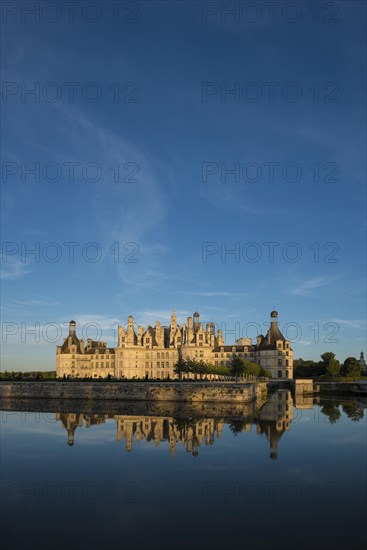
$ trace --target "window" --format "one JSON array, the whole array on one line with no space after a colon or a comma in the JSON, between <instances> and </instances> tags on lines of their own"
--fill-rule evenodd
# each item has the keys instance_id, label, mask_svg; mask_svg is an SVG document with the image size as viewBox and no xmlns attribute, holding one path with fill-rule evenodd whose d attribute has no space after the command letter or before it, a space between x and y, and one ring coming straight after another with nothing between
<instances>
[{"instance_id":1,"label":"window","mask_svg":"<svg viewBox=\"0 0 367 550\"><path fill-rule=\"evenodd\" d=\"M278 364L277 362L278 366L282 366L282 359L278 359Z\"/></svg>"},{"instance_id":2,"label":"window","mask_svg":"<svg viewBox=\"0 0 367 550\"><path fill-rule=\"evenodd\" d=\"M286 361L286 366L288 367L289 366L289 362L287 359Z\"/></svg>"},{"instance_id":3,"label":"window","mask_svg":"<svg viewBox=\"0 0 367 550\"><path fill-rule=\"evenodd\" d=\"M281 378L282 376L282 370L278 370L278 378Z\"/></svg>"}]
</instances>

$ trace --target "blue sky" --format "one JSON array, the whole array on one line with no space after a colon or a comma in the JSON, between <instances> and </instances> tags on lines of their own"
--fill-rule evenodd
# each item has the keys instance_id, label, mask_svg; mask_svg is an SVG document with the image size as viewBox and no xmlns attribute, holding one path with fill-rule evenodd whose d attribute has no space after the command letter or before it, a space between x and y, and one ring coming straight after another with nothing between
<instances>
[{"instance_id":1,"label":"blue sky","mask_svg":"<svg viewBox=\"0 0 367 550\"><path fill-rule=\"evenodd\" d=\"M66 323L73 318L90 338L97 334L88 323L98 322L101 338L113 342L114 328L132 313L139 324L167 321L174 306L180 323L197 308L204 321L213 321L223 328L228 343L240 335L255 337L258 325L264 333L273 306L279 311L279 323L293 341L295 356L316 359L325 351L334 350L340 359L365 351L365 292L365 34L366 6L364 2L334 2L331 8L321 1L318 16L309 2L297 2L298 11L286 11L281 1L272 21L263 2L255 2L257 12L225 13L225 3L177 2L120 3L120 21L115 21L110 2L100 2L97 22L92 11L82 13L86 3L77 2L73 21L61 2L59 12L45 1L37 21L16 1L12 13L3 12L2 169L2 277L3 369L53 369L55 346L66 334ZM73 242L74 262L69 254ZM26 333L36 325L36 334Z\"/></svg>"}]
</instances>

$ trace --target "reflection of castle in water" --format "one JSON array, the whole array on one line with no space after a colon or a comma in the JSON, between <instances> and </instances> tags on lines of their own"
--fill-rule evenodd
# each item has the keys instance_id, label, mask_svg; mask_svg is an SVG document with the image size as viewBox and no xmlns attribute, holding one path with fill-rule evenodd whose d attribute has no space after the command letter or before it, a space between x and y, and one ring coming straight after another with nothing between
<instances>
[{"instance_id":1,"label":"reflection of castle in water","mask_svg":"<svg viewBox=\"0 0 367 550\"><path fill-rule=\"evenodd\" d=\"M266 403L262 408L259 413L257 421L257 433L266 435L270 443L270 458L275 459L277 458L278 443L284 432L289 430L291 421L293 417L293 401L290 390L278 390Z\"/></svg>"},{"instance_id":2,"label":"reflection of castle in water","mask_svg":"<svg viewBox=\"0 0 367 550\"><path fill-rule=\"evenodd\" d=\"M197 419L184 419L165 416L141 416L104 414L56 413L56 419L61 421L68 434L68 445L73 445L76 428L84 427L89 428L94 425L105 424L107 420L115 420L117 428L116 441L126 440L126 449L129 453L133 447L133 439L137 444L142 440L153 442L156 447L163 441L168 441L170 453L174 455L177 444L181 443L193 456L197 456L201 445L214 445L215 438L220 439L225 424L229 424L233 432L250 432L254 423L256 427L256 433L266 436L270 444L270 457L273 459L277 458L278 443L284 432L290 429L293 401L289 390L278 390L257 413L254 418L233 419L229 417L222 419L203 418Z\"/></svg>"}]
</instances>

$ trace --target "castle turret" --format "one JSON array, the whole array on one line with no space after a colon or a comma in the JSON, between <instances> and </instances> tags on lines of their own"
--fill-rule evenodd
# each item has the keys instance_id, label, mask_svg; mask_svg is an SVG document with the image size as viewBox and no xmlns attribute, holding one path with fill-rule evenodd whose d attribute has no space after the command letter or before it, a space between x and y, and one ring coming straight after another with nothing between
<instances>
[{"instance_id":1,"label":"castle turret","mask_svg":"<svg viewBox=\"0 0 367 550\"><path fill-rule=\"evenodd\" d=\"M223 346L224 345L224 341L223 336L222 329L218 329L217 341L217 345L219 346Z\"/></svg>"},{"instance_id":2,"label":"castle turret","mask_svg":"<svg viewBox=\"0 0 367 550\"><path fill-rule=\"evenodd\" d=\"M76 322L73 320L71 320L69 324L69 336L71 337L76 336Z\"/></svg>"},{"instance_id":3,"label":"castle turret","mask_svg":"<svg viewBox=\"0 0 367 550\"><path fill-rule=\"evenodd\" d=\"M193 325L194 331L198 330L200 325L200 314L196 311L193 315L193 321L194 321Z\"/></svg>"}]
</instances>

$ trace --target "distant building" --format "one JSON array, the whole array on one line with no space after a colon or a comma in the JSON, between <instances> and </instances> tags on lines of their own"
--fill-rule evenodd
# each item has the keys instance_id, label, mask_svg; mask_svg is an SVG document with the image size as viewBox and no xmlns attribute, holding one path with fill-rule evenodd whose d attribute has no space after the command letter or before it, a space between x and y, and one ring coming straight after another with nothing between
<instances>
[{"instance_id":1,"label":"distant building","mask_svg":"<svg viewBox=\"0 0 367 550\"><path fill-rule=\"evenodd\" d=\"M77 338L75 321L70 321L69 334L62 346L57 346L56 365L56 373L57 377L100 378L110 377L127 379L140 378L175 378L174 367L179 358L201 360L217 366L226 366L235 355L253 362L269 370L273 378L293 378L293 352L289 340L285 339L278 326L278 313L272 310L270 326L265 336L259 334L254 345L250 338L242 338L230 345L225 345L221 329L215 333L215 323L207 323L205 329L200 321L200 315L197 311L180 327L177 322L176 315L173 310L169 327L164 327L158 320L154 327L150 326L146 328L139 326L135 329L133 316L129 316L126 328L118 326L118 344L116 348L108 348L105 342L96 342L89 339L85 343Z\"/></svg>"},{"instance_id":2,"label":"distant building","mask_svg":"<svg viewBox=\"0 0 367 550\"><path fill-rule=\"evenodd\" d=\"M362 373L365 373L367 371L366 362L365 360L363 351L361 351L360 356L359 362L362 369Z\"/></svg>"}]
</instances>

